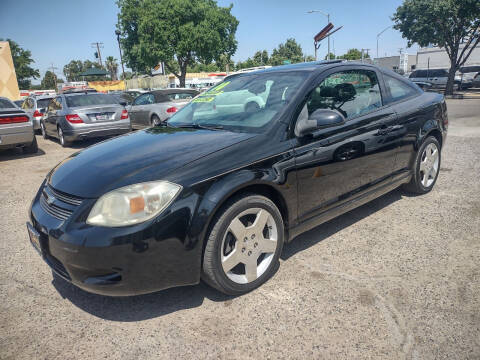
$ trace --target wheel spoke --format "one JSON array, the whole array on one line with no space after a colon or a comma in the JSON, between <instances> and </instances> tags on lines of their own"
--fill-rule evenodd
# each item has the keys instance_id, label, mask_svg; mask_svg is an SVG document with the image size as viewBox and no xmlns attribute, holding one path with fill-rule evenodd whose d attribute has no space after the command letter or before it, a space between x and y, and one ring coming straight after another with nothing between
<instances>
[{"instance_id":1,"label":"wheel spoke","mask_svg":"<svg viewBox=\"0 0 480 360\"><path fill-rule=\"evenodd\" d=\"M427 161L422 161L420 164L420 168L418 169L422 172L425 172L427 167L426 162Z\"/></svg>"},{"instance_id":2,"label":"wheel spoke","mask_svg":"<svg viewBox=\"0 0 480 360\"><path fill-rule=\"evenodd\" d=\"M257 233L262 234L267 222L269 215L269 213L268 212L264 210L260 210L257 214L257 216L253 225L252 225Z\"/></svg>"},{"instance_id":3,"label":"wheel spoke","mask_svg":"<svg viewBox=\"0 0 480 360\"><path fill-rule=\"evenodd\" d=\"M244 238L245 234L246 228L243 224L239 219L237 216L235 219L233 219L229 226L229 229L238 241L240 241Z\"/></svg>"},{"instance_id":4,"label":"wheel spoke","mask_svg":"<svg viewBox=\"0 0 480 360\"><path fill-rule=\"evenodd\" d=\"M238 249L234 249L229 255L222 260L222 266L224 271L227 272L231 270L233 268L240 263L239 256L239 251L236 250Z\"/></svg>"},{"instance_id":5,"label":"wheel spoke","mask_svg":"<svg viewBox=\"0 0 480 360\"><path fill-rule=\"evenodd\" d=\"M257 264L256 259L251 258L253 259L249 261L244 264L245 266L245 275L247 279L248 282L251 282L257 279Z\"/></svg>"},{"instance_id":6,"label":"wheel spoke","mask_svg":"<svg viewBox=\"0 0 480 360\"><path fill-rule=\"evenodd\" d=\"M268 239L262 239L259 244L260 248L262 251L262 253L273 253L276 251L277 245L277 241Z\"/></svg>"},{"instance_id":7,"label":"wheel spoke","mask_svg":"<svg viewBox=\"0 0 480 360\"><path fill-rule=\"evenodd\" d=\"M422 185L425 187L427 187L429 176L429 171L425 171L424 174L424 176L422 180Z\"/></svg>"}]
</instances>

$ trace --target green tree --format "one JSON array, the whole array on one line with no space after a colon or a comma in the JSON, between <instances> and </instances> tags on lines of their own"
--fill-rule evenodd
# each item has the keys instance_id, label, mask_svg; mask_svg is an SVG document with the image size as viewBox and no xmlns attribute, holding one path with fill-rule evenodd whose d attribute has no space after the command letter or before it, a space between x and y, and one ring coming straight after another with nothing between
<instances>
[{"instance_id":1,"label":"green tree","mask_svg":"<svg viewBox=\"0 0 480 360\"><path fill-rule=\"evenodd\" d=\"M125 71L125 79L123 75L124 74L120 74L120 79L123 80L128 80L132 79L133 75L132 72L128 71Z\"/></svg>"},{"instance_id":2,"label":"green tree","mask_svg":"<svg viewBox=\"0 0 480 360\"><path fill-rule=\"evenodd\" d=\"M323 59L328 60L332 60L336 58L334 54L330 52L329 54L325 55L325 58Z\"/></svg>"},{"instance_id":3,"label":"green tree","mask_svg":"<svg viewBox=\"0 0 480 360\"><path fill-rule=\"evenodd\" d=\"M228 7L219 7L214 0L117 0L119 10L117 27L121 32L121 42L127 65L135 71L149 73L160 62L164 62L167 70L173 73L179 80L181 86L185 86L185 77L188 66L199 62L207 64L219 60L222 55L232 56L236 52L237 44L235 33L239 22L231 13L232 5Z\"/></svg>"},{"instance_id":4,"label":"green tree","mask_svg":"<svg viewBox=\"0 0 480 360\"><path fill-rule=\"evenodd\" d=\"M67 81L79 81L81 80L79 74L83 72L83 64L81 60L71 60L70 62L63 67L63 73L65 76Z\"/></svg>"},{"instance_id":5,"label":"green tree","mask_svg":"<svg viewBox=\"0 0 480 360\"><path fill-rule=\"evenodd\" d=\"M337 58L348 60L358 60L362 58L362 52L359 50L355 48L351 48L353 49L349 49L346 54L340 56ZM370 58L370 56L366 53L364 53L364 58Z\"/></svg>"},{"instance_id":6,"label":"green tree","mask_svg":"<svg viewBox=\"0 0 480 360\"><path fill-rule=\"evenodd\" d=\"M269 62L269 56L267 50L262 50L264 51L258 51L254 54L253 59L254 63L255 61L255 66L260 66L267 65Z\"/></svg>"},{"instance_id":7,"label":"green tree","mask_svg":"<svg viewBox=\"0 0 480 360\"><path fill-rule=\"evenodd\" d=\"M414 42L424 47L433 43L445 49L450 59L450 69L445 94L453 94L455 72L464 65L474 48L480 43L480 0L405 0L403 4L398 7L392 18L395 23L394 28L400 31L403 37L407 39L410 47ZM460 49L462 42L464 46Z\"/></svg>"},{"instance_id":8,"label":"green tree","mask_svg":"<svg viewBox=\"0 0 480 360\"><path fill-rule=\"evenodd\" d=\"M6 39L9 43L10 48L15 69L19 89L29 89L31 86L31 78L36 79L40 77L39 70L31 67L31 65L35 62L31 56L31 52L20 47L18 43L10 39ZM0 41L4 41L2 38Z\"/></svg>"},{"instance_id":9,"label":"green tree","mask_svg":"<svg viewBox=\"0 0 480 360\"><path fill-rule=\"evenodd\" d=\"M281 65L285 60L289 60L292 64L293 63L303 62L303 54L301 46L293 38L289 38L284 44L279 44L278 47L273 50L269 63L272 65Z\"/></svg>"},{"instance_id":10,"label":"green tree","mask_svg":"<svg viewBox=\"0 0 480 360\"><path fill-rule=\"evenodd\" d=\"M110 74L110 79L113 80L117 80L117 76L118 66L117 60L112 56L108 56L105 61L105 65L107 70Z\"/></svg>"},{"instance_id":11,"label":"green tree","mask_svg":"<svg viewBox=\"0 0 480 360\"><path fill-rule=\"evenodd\" d=\"M41 85L42 89L51 89L56 90L56 75L51 71L46 71L46 72L41 82Z\"/></svg>"},{"instance_id":12,"label":"green tree","mask_svg":"<svg viewBox=\"0 0 480 360\"><path fill-rule=\"evenodd\" d=\"M315 57L312 55L304 55L304 61L306 62L310 62L315 61Z\"/></svg>"}]
</instances>

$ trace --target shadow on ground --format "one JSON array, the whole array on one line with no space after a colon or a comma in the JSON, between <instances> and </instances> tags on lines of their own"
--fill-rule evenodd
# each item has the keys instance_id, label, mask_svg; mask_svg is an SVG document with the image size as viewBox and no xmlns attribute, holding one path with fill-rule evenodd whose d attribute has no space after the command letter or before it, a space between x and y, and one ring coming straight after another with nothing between
<instances>
[{"instance_id":1,"label":"shadow on ground","mask_svg":"<svg viewBox=\"0 0 480 360\"><path fill-rule=\"evenodd\" d=\"M69 300L72 304L89 313L100 318L114 321L133 322L159 317L176 311L198 307L202 305L205 298L215 302L224 302L228 306L228 301L235 297L225 295L210 287L202 282L199 285L173 288L150 294L128 297L110 297L88 293L72 285L54 274L52 284L62 297ZM291 243L285 245L281 256L282 260L287 260L294 255L315 245L341 230L363 219L402 198L402 193L399 189L387 194L305 233L299 236ZM288 266L288 261L284 261L283 266Z\"/></svg>"},{"instance_id":2,"label":"shadow on ground","mask_svg":"<svg viewBox=\"0 0 480 360\"><path fill-rule=\"evenodd\" d=\"M21 148L12 148L6 150L0 151L0 162L15 160L26 158L35 157L45 155L45 153L42 149L38 149L37 153L32 154L28 154L24 152Z\"/></svg>"}]
</instances>

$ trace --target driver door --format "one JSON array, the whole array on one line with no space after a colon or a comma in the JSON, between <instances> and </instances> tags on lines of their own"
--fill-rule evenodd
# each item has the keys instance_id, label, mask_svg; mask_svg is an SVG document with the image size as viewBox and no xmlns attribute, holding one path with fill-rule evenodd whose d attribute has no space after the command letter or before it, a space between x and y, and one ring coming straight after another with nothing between
<instances>
[{"instance_id":1,"label":"driver door","mask_svg":"<svg viewBox=\"0 0 480 360\"><path fill-rule=\"evenodd\" d=\"M397 115L382 101L383 84L379 82L380 76L377 72L370 69L354 69L337 72L330 72L310 93L304 101L303 109L296 122L304 120L317 109L331 109L340 113L345 117L345 123L328 128L318 129L311 134L295 138L296 143L294 147L295 154L298 185L298 220L301 222L318 216L341 203L347 201L360 193L386 179L392 174L399 139L390 137L390 131L397 121Z\"/></svg>"}]
</instances>

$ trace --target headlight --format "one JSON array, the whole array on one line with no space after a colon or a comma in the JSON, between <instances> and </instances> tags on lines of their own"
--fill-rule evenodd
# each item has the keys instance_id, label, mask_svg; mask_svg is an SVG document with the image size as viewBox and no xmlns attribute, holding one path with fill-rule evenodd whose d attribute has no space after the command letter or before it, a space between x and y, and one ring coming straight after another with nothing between
<instances>
[{"instance_id":1,"label":"headlight","mask_svg":"<svg viewBox=\"0 0 480 360\"><path fill-rule=\"evenodd\" d=\"M157 182L149 182L136 184L120 188L107 193L99 198L91 210L86 222L92 225L99 225L109 227L117 227L126 226L143 222L156 216L168 206L175 198L182 188L180 185L175 184L165 181L159 181Z\"/></svg>"}]
</instances>

